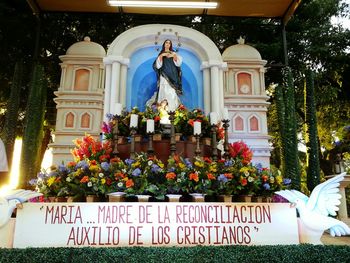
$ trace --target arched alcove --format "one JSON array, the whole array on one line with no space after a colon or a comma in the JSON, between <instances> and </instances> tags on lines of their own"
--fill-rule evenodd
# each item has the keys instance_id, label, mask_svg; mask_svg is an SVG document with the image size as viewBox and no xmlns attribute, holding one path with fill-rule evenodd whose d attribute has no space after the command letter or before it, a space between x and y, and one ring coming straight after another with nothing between
<instances>
[{"instance_id":1,"label":"arched alcove","mask_svg":"<svg viewBox=\"0 0 350 263\"><path fill-rule=\"evenodd\" d=\"M74 128L75 124L74 126L75 122L75 117L74 113L70 112L69 112L65 114L65 123L64 127L67 128Z\"/></svg>"},{"instance_id":2,"label":"arched alcove","mask_svg":"<svg viewBox=\"0 0 350 263\"><path fill-rule=\"evenodd\" d=\"M90 69L80 68L74 71L74 83L73 90L76 91L85 91L89 90L90 78Z\"/></svg>"},{"instance_id":3,"label":"arched alcove","mask_svg":"<svg viewBox=\"0 0 350 263\"><path fill-rule=\"evenodd\" d=\"M165 25L155 24L153 25L145 25L133 28L126 31L117 37L111 44L108 49L107 56L104 60L106 66L105 113L113 112L114 108L116 102L120 102L129 109L134 106L139 107L142 111L145 107L145 103L153 94L156 89L156 74L153 70L152 65L158 54L162 44L166 38L172 40L174 47L178 48L178 54L183 57L182 72L182 78L184 95L180 98L183 104L190 109L198 107L204 109L208 112L213 111L219 112L223 106L223 85L222 81L223 69L226 65L222 60L221 54L213 42L205 35L193 29L175 25Z\"/></svg>"}]
</instances>

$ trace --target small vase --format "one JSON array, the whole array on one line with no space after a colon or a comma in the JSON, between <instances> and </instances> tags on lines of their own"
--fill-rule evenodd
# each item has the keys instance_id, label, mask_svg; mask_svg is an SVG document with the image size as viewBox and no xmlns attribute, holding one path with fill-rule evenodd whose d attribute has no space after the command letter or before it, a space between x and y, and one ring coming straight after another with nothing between
<instances>
[{"instance_id":1,"label":"small vase","mask_svg":"<svg viewBox=\"0 0 350 263\"><path fill-rule=\"evenodd\" d=\"M232 202L232 195L219 195L218 198L219 201L222 202L228 203Z\"/></svg>"},{"instance_id":2,"label":"small vase","mask_svg":"<svg viewBox=\"0 0 350 263\"><path fill-rule=\"evenodd\" d=\"M55 200L55 202L67 202L67 197L56 197Z\"/></svg>"},{"instance_id":3,"label":"small vase","mask_svg":"<svg viewBox=\"0 0 350 263\"><path fill-rule=\"evenodd\" d=\"M180 202L180 198L183 196L179 194L168 194L166 195L168 198L170 203L171 202Z\"/></svg>"},{"instance_id":4,"label":"small vase","mask_svg":"<svg viewBox=\"0 0 350 263\"><path fill-rule=\"evenodd\" d=\"M252 198L252 202L261 203L263 202L263 197L261 196L253 196Z\"/></svg>"},{"instance_id":5,"label":"small vase","mask_svg":"<svg viewBox=\"0 0 350 263\"><path fill-rule=\"evenodd\" d=\"M199 193L190 193L191 197L192 195L192 200L195 202L204 202L205 200L205 194Z\"/></svg>"},{"instance_id":6,"label":"small vase","mask_svg":"<svg viewBox=\"0 0 350 263\"><path fill-rule=\"evenodd\" d=\"M124 136L118 136L118 144L124 144L128 141L127 140Z\"/></svg>"},{"instance_id":7,"label":"small vase","mask_svg":"<svg viewBox=\"0 0 350 263\"><path fill-rule=\"evenodd\" d=\"M113 192L108 194L108 198L109 202L123 202L125 199L125 193L123 192Z\"/></svg>"},{"instance_id":8,"label":"small vase","mask_svg":"<svg viewBox=\"0 0 350 263\"><path fill-rule=\"evenodd\" d=\"M175 133L175 141L177 141L177 142L181 140L182 133Z\"/></svg>"},{"instance_id":9,"label":"small vase","mask_svg":"<svg viewBox=\"0 0 350 263\"><path fill-rule=\"evenodd\" d=\"M267 197L263 197L262 200L262 202L269 203L273 202L272 201L272 197L268 196Z\"/></svg>"},{"instance_id":10,"label":"small vase","mask_svg":"<svg viewBox=\"0 0 350 263\"><path fill-rule=\"evenodd\" d=\"M205 137L206 138L202 138L202 142L204 145L211 146L211 138Z\"/></svg>"},{"instance_id":11,"label":"small vase","mask_svg":"<svg viewBox=\"0 0 350 263\"><path fill-rule=\"evenodd\" d=\"M237 197L237 201L242 202L251 203L252 201L252 195L241 195Z\"/></svg>"},{"instance_id":12,"label":"small vase","mask_svg":"<svg viewBox=\"0 0 350 263\"><path fill-rule=\"evenodd\" d=\"M148 202L150 197L150 195L136 195L137 199L138 197L138 202Z\"/></svg>"},{"instance_id":13,"label":"small vase","mask_svg":"<svg viewBox=\"0 0 350 263\"><path fill-rule=\"evenodd\" d=\"M159 133L153 135L153 141L161 141L162 137L162 134L157 134Z\"/></svg>"},{"instance_id":14,"label":"small vase","mask_svg":"<svg viewBox=\"0 0 350 263\"><path fill-rule=\"evenodd\" d=\"M67 199L67 203L73 203L75 201L73 196L68 196Z\"/></svg>"},{"instance_id":15,"label":"small vase","mask_svg":"<svg viewBox=\"0 0 350 263\"><path fill-rule=\"evenodd\" d=\"M86 202L99 202L101 200L99 196L95 195L87 195L86 198Z\"/></svg>"},{"instance_id":16,"label":"small vase","mask_svg":"<svg viewBox=\"0 0 350 263\"><path fill-rule=\"evenodd\" d=\"M49 202L51 203L55 202L56 198L55 196L50 196L48 197L47 197Z\"/></svg>"}]
</instances>

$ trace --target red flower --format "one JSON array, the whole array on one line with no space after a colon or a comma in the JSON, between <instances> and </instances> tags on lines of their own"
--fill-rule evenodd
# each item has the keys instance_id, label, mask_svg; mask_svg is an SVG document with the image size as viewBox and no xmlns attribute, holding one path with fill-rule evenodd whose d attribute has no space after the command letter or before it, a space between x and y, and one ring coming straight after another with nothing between
<instances>
[{"instance_id":1,"label":"red flower","mask_svg":"<svg viewBox=\"0 0 350 263\"><path fill-rule=\"evenodd\" d=\"M160 116L155 116L154 119L155 122L160 121L161 117L160 119Z\"/></svg>"},{"instance_id":2,"label":"red flower","mask_svg":"<svg viewBox=\"0 0 350 263\"><path fill-rule=\"evenodd\" d=\"M112 183L112 180L109 178L106 179L106 183L109 187Z\"/></svg>"},{"instance_id":3,"label":"red flower","mask_svg":"<svg viewBox=\"0 0 350 263\"><path fill-rule=\"evenodd\" d=\"M194 120L193 119L189 119L188 122L188 124L192 126L193 128L194 124Z\"/></svg>"},{"instance_id":4,"label":"red flower","mask_svg":"<svg viewBox=\"0 0 350 263\"><path fill-rule=\"evenodd\" d=\"M212 160L210 158L206 157L204 157L203 160L208 163L212 163Z\"/></svg>"},{"instance_id":5,"label":"red flower","mask_svg":"<svg viewBox=\"0 0 350 263\"><path fill-rule=\"evenodd\" d=\"M247 184L247 179L245 178L241 178L241 180L240 181L242 186L246 186Z\"/></svg>"}]
</instances>

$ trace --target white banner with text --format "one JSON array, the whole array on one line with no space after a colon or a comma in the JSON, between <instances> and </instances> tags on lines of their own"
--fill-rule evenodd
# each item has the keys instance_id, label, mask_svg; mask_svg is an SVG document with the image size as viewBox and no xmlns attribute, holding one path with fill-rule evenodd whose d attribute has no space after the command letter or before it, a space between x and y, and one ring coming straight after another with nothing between
<instances>
[{"instance_id":1,"label":"white banner with text","mask_svg":"<svg viewBox=\"0 0 350 263\"><path fill-rule=\"evenodd\" d=\"M260 245L299 244L296 210L286 203L158 203L25 203L23 208L17 210L17 215L13 248L33 247L108 246L184 246L207 245Z\"/></svg>"}]
</instances>

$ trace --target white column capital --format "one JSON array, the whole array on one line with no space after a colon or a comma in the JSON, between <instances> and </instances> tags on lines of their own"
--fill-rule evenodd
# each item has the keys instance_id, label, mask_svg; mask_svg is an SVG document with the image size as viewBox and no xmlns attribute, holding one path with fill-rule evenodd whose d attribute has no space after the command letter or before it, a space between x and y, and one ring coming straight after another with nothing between
<instances>
[{"instance_id":1,"label":"white column capital","mask_svg":"<svg viewBox=\"0 0 350 263\"><path fill-rule=\"evenodd\" d=\"M109 57L105 57L104 56L103 61L105 65L112 64L115 62L117 62L123 65L129 66L128 65L130 64L130 60L129 58L125 58L121 56L107 56Z\"/></svg>"}]
</instances>

